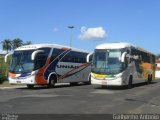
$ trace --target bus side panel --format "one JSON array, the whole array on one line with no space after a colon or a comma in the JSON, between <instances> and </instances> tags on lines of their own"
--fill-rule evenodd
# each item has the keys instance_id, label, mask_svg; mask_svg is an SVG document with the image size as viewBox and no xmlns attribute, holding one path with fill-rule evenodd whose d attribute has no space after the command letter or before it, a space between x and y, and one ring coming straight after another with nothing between
<instances>
[{"instance_id":1,"label":"bus side panel","mask_svg":"<svg viewBox=\"0 0 160 120\"><path fill-rule=\"evenodd\" d=\"M44 78L44 73L50 62L50 58L48 58L48 59L45 66L44 66L38 70L38 72L35 77L36 83L39 85L47 84L47 79Z\"/></svg>"},{"instance_id":2,"label":"bus side panel","mask_svg":"<svg viewBox=\"0 0 160 120\"><path fill-rule=\"evenodd\" d=\"M44 72L44 78L47 79L48 79L49 75L54 72L55 74L55 70L57 66L57 65L59 62L67 53L68 51L69 53L70 49L64 50L66 51L59 49L54 49L51 56L50 60L49 64L50 63L47 67ZM57 75L58 77L60 76L58 75Z\"/></svg>"},{"instance_id":3,"label":"bus side panel","mask_svg":"<svg viewBox=\"0 0 160 120\"><path fill-rule=\"evenodd\" d=\"M152 64L150 63L142 63L141 65L143 69L143 73L142 73L145 80L149 79L148 78L148 75L152 74L153 75L154 75L153 70Z\"/></svg>"},{"instance_id":4,"label":"bus side panel","mask_svg":"<svg viewBox=\"0 0 160 120\"><path fill-rule=\"evenodd\" d=\"M57 82L78 82L87 81L88 79L88 77L90 73L91 67L90 68L89 64L85 63L84 64L80 63L71 63L65 62L62 62L58 63L56 70L56 73L60 76L62 77L59 77L59 81Z\"/></svg>"}]
</instances>

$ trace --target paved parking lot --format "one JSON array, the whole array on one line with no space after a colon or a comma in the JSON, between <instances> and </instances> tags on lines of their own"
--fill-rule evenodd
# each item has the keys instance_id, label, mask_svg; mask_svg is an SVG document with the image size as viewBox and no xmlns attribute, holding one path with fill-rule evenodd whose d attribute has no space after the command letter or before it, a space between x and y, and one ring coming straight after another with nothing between
<instances>
[{"instance_id":1,"label":"paved parking lot","mask_svg":"<svg viewBox=\"0 0 160 120\"><path fill-rule=\"evenodd\" d=\"M151 113L160 113L160 80L156 80L156 81L149 85L144 84L146 83L138 84L134 85L134 88L130 89L126 89L123 87L110 87L102 88L101 86L89 85L85 85L81 84L77 86L71 86L67 84L65 85L58 85L54 88L40 87L36 87L33 89L29 89L25 87L0 88L0 113L31 114L107 114L126 113L130 114Z\"/></svg>"}]
</instances>

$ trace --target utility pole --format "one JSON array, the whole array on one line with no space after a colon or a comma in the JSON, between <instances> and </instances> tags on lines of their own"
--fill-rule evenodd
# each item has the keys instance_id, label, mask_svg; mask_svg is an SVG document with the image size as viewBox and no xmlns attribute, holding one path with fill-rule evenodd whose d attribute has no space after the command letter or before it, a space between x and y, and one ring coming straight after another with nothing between
<instances>
[{"instance_id":1,"label":"utility pole","mask_svg":"<svg viewBox=\"0 0 160 120\"><path fill-rule=\"evenodd\" d=\"M70 30L70 47L72 47L72 29L76 27L72 26L68 26L68 27Z\"/></svg>"}]
</instances>

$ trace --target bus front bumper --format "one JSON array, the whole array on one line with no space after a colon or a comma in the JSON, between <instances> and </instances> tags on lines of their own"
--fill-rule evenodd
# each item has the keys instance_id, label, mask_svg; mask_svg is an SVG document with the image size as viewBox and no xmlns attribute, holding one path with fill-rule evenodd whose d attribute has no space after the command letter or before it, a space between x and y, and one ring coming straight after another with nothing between
<instances>
[{"instance_id":1,"label":"bus front bumper","mask_svg":"<svg viewBox=\"0 0 160 120\"><path fill-rule=\"evenodd\" d=\"M125 85L125 84L122 79L121 77L116 78L112 79L97 79L93 77L91 77L91 84L97 85L101 85L112 86L121 86Z\"/></svg>"},{"instance_id":2,"label":"bus front bumper","mask_svg":"<svg viewBox=\"0 0 160 120\"><path fill-rule=\"evenodd\" d=\"M35 76L29 76L31 77L23 78L10 78L9 76L8 80L9 78L9 83L12 84L26 84L24 85L28 84L35 85L36 84L35 80Z\"/></svg>"}]
</instances>

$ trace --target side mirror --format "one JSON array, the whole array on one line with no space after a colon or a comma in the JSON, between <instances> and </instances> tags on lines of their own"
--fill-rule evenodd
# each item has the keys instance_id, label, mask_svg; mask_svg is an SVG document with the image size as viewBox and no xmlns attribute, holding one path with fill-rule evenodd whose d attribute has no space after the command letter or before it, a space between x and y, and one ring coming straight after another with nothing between
<instances>
[{"instance_id":1,"label":"side mirror","mask_svg":"<svg viewBox=\"0 0 160 120\"><path fill-rule=\"evenodd\" d=\"M87 63L90 63L92 61L93 53L90 53L88 54L86 59Z\"/></svg>"},{"instance_id":2,"label":"side mirror","mask_svg":"<svg viewBox=\"0 0 160 120\"><path fill-rule=\"evenodd\" d=\"M35 60L36 55L39 53L43 53L45 51L43 50L37 50L33 52L31 56L31 60Z\"/></svg>"},{"instance_id":3,"label":"side mirror","mask_svg":"<svg viewBox=\"0 0 160 120\"><path fill-rule=\"evenodd\" d=\"M125 58L127 54L127 52L124 52L121 57L121 62L125 62Z\"/></svg>"},{"instance_id":4,"label":"side mirror","mask_svg":"<svg viewBox=\"0 0 160 120\"><path fill-rule=\"evenodd\" d=\"M4 58L5 64L7 62L7 58L8 56L13 54L13 52L9 52L11 53L6 54Z\"/></svg>"}]
</instances>

